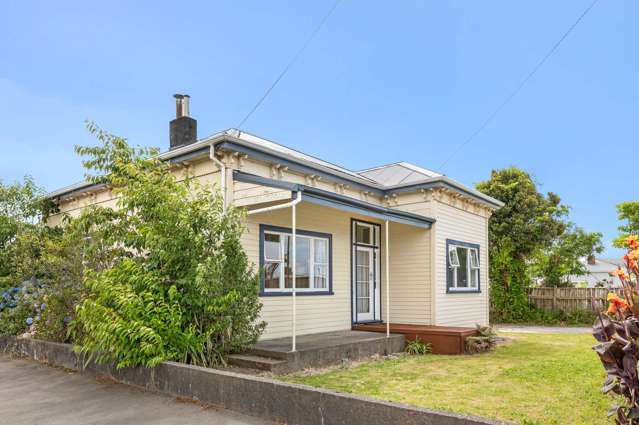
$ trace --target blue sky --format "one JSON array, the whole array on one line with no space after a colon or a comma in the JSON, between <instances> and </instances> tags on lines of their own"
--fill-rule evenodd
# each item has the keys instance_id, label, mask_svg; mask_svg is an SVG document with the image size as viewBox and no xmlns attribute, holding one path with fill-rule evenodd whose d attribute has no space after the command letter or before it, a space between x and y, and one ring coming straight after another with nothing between
<instances>
[{"instance_id":1,"label":"blue sky","mask_svg":"<svg viewBox=\"0 0 639 425\"><path fill-rule=\"evenodd\" d=\"M49 191L82 179L83 171L73 145L94 143L83 128L85 118L140 145L168 147L168 121L174 116L173 92L192 95L191 114L197 118L200 137L237 125L287 63L334 1L232 1L209 2L115 1L106 2L26 1L5 3L0 31L0 179L6 183L30 174ZM434 170L470 135L570 26L592 0L539 1L385 1L343 0L317 37L243 129L355 170L403 159ZM470 145L466 146L442 171L469 186L487 178L491 169L514 165L531 172L543 190L557 192L572 209L570 219L589 230L603 232L607 243L617 234L616 203L637 199L636 179L639 96L637 51L639 3L633 0L600 1L523 90Z\"/></svg>"}]
</instances>

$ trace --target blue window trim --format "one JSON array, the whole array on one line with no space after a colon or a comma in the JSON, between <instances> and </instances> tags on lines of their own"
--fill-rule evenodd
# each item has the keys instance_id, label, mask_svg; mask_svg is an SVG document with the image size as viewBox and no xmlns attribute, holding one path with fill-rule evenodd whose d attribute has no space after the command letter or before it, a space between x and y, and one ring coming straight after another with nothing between
<instances>
[{"instance_id":1,"label":"blue window trim","mask_svg":"<svg viewBox=\"0 0 639 425\"><path fill-rule=\"evenodd\" d=\"M446 250L445 254L446 260L446 294L456 294L481 293L481 256L480 245L478 244L471 243L449 239L446 239ZM468 288L470 289L452 289L452 282L450 281L448 271L450 267L449 249L450 245L459 246L477 249L479 265L480 265L480 270L478 278L478 284L476 289Z\"/></svg>"},{"instance_id":2,"label":"blue window trim","mask_svg":"<svg viewBox=\"0 0 639 425\"><path fill-rule=\"evenodd\" d=\"M263 272L264 268L264 233L267 231L292 234L292 229L290 228L261 224L259 226L259 247L260 291L259 296L263 297L280 296L292 296L292 291L266 291ZM328 273L328 291L296 291L296 296L325 295L334 295L333 290L333 278L332 280L333 264L332 235L330 234L304 230L297 229L296 232L298 235L328 239L329 252Z\"/></svg>"}]
</instances>

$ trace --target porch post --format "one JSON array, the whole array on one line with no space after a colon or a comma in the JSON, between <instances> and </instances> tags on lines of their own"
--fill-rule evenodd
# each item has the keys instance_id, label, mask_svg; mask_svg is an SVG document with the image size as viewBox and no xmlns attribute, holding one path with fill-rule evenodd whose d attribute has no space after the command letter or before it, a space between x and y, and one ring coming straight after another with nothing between
<instances>
[{"instance_id":1,"label":"porch post","mask_svg":"<svg viewBox=\"0 0 639 425\"><path fill-rule=\"evenodd\" d=\"M292 254L292 311L292 351L295 352L296 350L296 204L293 204L292 209L292 240L291 244Z\"/></svg>"},{"instance_id":2,"label":"porch post","mask_svg":"<svg viewBox=\"0 0 639 425\"><path fill-rule=\"evenodd\" d=\"M388 339L390 336L390 302L389 298L390 290L389 291L390 283L390 274L389 251L389 220L385 220L385 260L386 294L386 335Z\"/></svg>"}]
</instances>

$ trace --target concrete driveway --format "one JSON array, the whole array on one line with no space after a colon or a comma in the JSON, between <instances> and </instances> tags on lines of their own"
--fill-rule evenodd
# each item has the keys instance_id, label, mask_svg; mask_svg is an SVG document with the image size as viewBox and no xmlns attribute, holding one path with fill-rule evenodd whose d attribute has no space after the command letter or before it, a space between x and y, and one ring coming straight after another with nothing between
<instances>
[{"instance_id":1,"label":"concrete driveway","mask_svg":"<svg viewBox=\"0 0 639 425\"><path fill-rule=\"evenodd\" d=\"M498 332L515 333L548 333L571 334L587 334L592 332L592 327L561 327L539 326L513 325L497 325L493 328Z\"/></svg>"},{"instance_id":2,"label":"concrete driveway","mask_svg":"<svg viewBox=\"0 0 639 425\"><path fill-rule=\"evenodd\" d=\"M271 423L258 419L185 401L179 401L174 398L145 392L129 386L108 381L97 380L93 377L46 366L30 360L12 359L4 355L0 355L0 424L23 425L122 424L134 424L138 425L151 424L192 425L199 424L226 425L259 425Z\"/></svg>"}]
</instances>

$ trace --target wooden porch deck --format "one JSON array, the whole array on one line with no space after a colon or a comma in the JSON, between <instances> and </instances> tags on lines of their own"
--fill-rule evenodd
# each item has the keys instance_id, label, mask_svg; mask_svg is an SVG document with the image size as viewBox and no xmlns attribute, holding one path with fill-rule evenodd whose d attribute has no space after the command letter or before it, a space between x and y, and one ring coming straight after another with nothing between
<instances>
[{"instance_id":1,"label":"wooden porch deck","mask_svg":"<svg viewBox=\"0 0 639 425\"><path fill-rule=\"evenodd\" d=\"M475 335L477 331L473 328L420 325L404 324L400 324L390 323L390 333L405 335L407 342L417 338L432 345L432 352L436 354L463 354L465 351L465 341L466 337ZM352 327L353 330L372 332L386 332L386 323L372 323L370 324L357 324Z\"/></svg>"}]
</instances>

